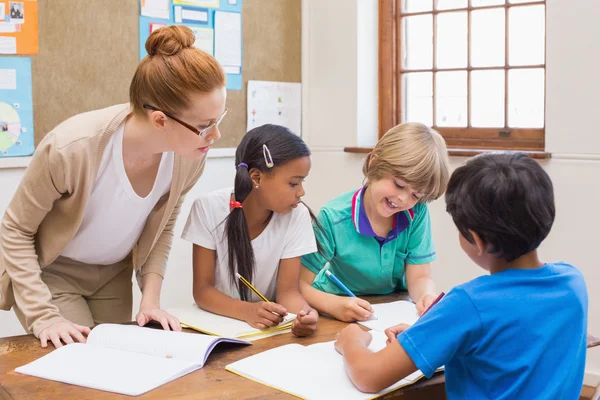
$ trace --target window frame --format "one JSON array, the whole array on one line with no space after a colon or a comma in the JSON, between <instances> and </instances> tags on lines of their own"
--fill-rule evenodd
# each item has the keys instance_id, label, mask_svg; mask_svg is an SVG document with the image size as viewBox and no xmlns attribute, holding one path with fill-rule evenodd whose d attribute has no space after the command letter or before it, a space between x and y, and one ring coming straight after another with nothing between
<instances>
[{"instance_id":1,"label":"window frame","mask_svg":"<svg viewBox=\"0 0 600 400\"><path fill-rule=\"evenodd\" d=\"M469 0L468 6L450 11L463 11L504 8L506 13L505 24L505 65L501 67L505 72L505 128L478 128L469 126L462 128L432 126L444 137L451 153L459 155L470 155L467 153L477 153L487 150L522 150L542 158L549 156L544 152L545 144L546 97L546 66L547 50L544 51L544 64L533 66L508 66L508 10L515 6L546 5L545 11L547 15L547 2L542 0L511 4L506 0L504 5L472 7ZM434 64L431 72L453 70L466 71L492 69L500 70L500 67L474 68L470 66L470 46L467 44L467 68L435 69L436 15L451 10L438 10L401 14L402 0L379 0L379 133L379 138L388 130L402 121L402 81L401 74L407 71L401 69L402 56L401 39L402 27L401 21L402 16L434 14L433 29L433 50ZM544 68L544 128L507 128L508 124L507 100L508 86L507 74L510 69ZM470 117L470 79L467 79L467 112ZM468 39L471 31L471 13L468 11ZM434 91L433 104L435 125L435 77L433 84ZM546 47L547 34L545 30L544 47Z\"/></svg>"}]
</instances>

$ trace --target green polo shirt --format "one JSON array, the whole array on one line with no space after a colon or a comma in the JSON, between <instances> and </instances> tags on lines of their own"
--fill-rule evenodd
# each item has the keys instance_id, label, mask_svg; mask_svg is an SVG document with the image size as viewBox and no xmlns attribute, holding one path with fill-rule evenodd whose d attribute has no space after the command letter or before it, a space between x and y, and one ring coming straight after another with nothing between
<instances>
[{"instance_id":1,"label":"green polo shirt","mask_svg":"<svg viewBox=\"0 0 600 400\"><path fill-rule=\"evenodd\" d=\"M303 256L302 264L317 275L312 283L314 287L325 292L340 295L346 294L326 276L324 267L328 260L330 264L329 270L356 295L380 295L406 289L405 264L425 264L435 260L436 256L431 231L430 216L426 204L417 203L411 210L399 212L393 228L387 238L379 238L372 231L362 203L362 189L344 194L326 204L321 210L317 218L323 229L315 228L315 235L322 248L322 253L317 252Z\"/></svg>"}]
</instances>

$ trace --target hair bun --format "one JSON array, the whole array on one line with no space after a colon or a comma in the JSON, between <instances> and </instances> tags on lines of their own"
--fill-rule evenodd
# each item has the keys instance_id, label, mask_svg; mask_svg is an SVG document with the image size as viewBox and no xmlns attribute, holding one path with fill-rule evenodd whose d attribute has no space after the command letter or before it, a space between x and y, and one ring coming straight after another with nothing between
<instances>
[{"instance_id":1,"label":"hair bun","mask_svg":"<svg viewBox=\"0 0 600 400\"><path fill-rule=\"evenodd\" d=\"M159 29L153 32L146 41L145 47L149 56L154 56L158 55L167 56L172 56L184 49L193 47L195 40L195 36L191 29L185 26L167 26Z\"/></svg>"}]
</instances>

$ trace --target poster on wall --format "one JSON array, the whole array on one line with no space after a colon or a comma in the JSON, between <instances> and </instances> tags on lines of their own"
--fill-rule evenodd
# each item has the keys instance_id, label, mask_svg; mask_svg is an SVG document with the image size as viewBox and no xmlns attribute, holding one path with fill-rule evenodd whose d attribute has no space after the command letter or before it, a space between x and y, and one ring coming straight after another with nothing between
<instances>
[{"instance_id":1,"label":"poster on wall","mask_svg":"<svg viewBox=\"0 0 600 400\"><path fill-rule=\"evenodd\" d=\"M31 59L26 57L0 57L0 158L7 157L30 156L34 151L33 110L32 102L31 69Z\"/></svg>"},{"instance_id":2,"label":"poster on wall","mask_svg":"<svg viewBox=\"0 0 600 400\"><path fill-rule=\"evenodd\" d=\"M216 57L223 66L227 76L226 86L228 90L242 90L242 35L241 22L242 0L140 0L139 35L140 60L146 56L145 43L150 34L161 27L172 25L186 25L194 32L196 38L194 46Z\"/></svg>"},{"instance_id":3,"label":"poster on wall","mask_svg":"<svg viewBox=\"0 0 600 400\"><path fill-rule=\"evenodd\" d=\"M0 0L0 54L13 54L26 55L37 54L39 49L38 38L38 5L37 0L24 0L18 1L4 0Z\"/></svg>"},{"instance_id":4,"label":"poster on wall","mask_svg":"<svg viewBox=\"0 0 600 400\"><path fill-rule=\"evenodd\" d=\"M252 81L248 81L247 100L247 131L259 126L266 124L275 124L287 127L294 133L301 136L301 83L276 82L266 81Z\"/></svg>"}]
</instances>

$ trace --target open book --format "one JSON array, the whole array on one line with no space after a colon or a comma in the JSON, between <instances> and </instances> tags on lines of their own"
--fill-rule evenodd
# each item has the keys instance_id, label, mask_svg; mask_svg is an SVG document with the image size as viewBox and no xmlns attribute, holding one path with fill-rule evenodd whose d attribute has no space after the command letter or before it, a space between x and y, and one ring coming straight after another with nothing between
<instances>
[{"instance_id":1,"label":"open book","mask_svg":"<svg viewBox=\"0 0 600 400\"><path fill-rule=\"evenodd\" d=\"M276 326L269 329L262 330L254 328L244 321L239 320L215 314L205 311L194 305L195 306L184 308L175 308L167 309L166 311L180 320L182 326L193 329L197 331L212 335L218 336L251 340L255 340L283 333L290 332L293 322L296 318L295 314L289 313L285 316L283 322Z\"/></svg>"},{"instance_id":2,"label":"open book","mask_svg":"<svg viewBox=\"0 0 600 400\"><path fill-rule=\"evenodd\" d=\"M377 320L359 321L358 323L371 329L383 332L388 328L402 323L412 325L420 318L414 303L407 301L396 301L391 303L373 304L372 306L377 317Z\"/></svg>"},{"instance_id":3,"label":"open book","mask_svg":"<svg viewBox=\"0 0 600 400\"><path fill-rule=\"evenodd\" d=\"M219 342L251 344L247 341L190 333L166 331L129 325L101 324L93 329L87 339L87 344L75 343L64 346L35 361L16 369L18 373L90 388L129 395L137 396L203 367L210 353Z\"/></svg>"},{"instance_id":4,"label":"open book","mask_svg":"<svg viewBox=\"0 0 600 400\"><path fill-rule=\"evenodd\" d=\"M282 346L251 356L226 366L226 370L260 383L298 397L314 400L342 399L347 400L360 400L378 397L404 386L410 385L423 377L422 371L417 371L409 376L375 395L362 393L355 387L346 373L343 358L334 348L334 341L305 346L292 344ZM378 351L386 347L386 337L384 333L376 331L370 331L373 338L369 348L374 351Z\"/></svg>"}]
</instances>

